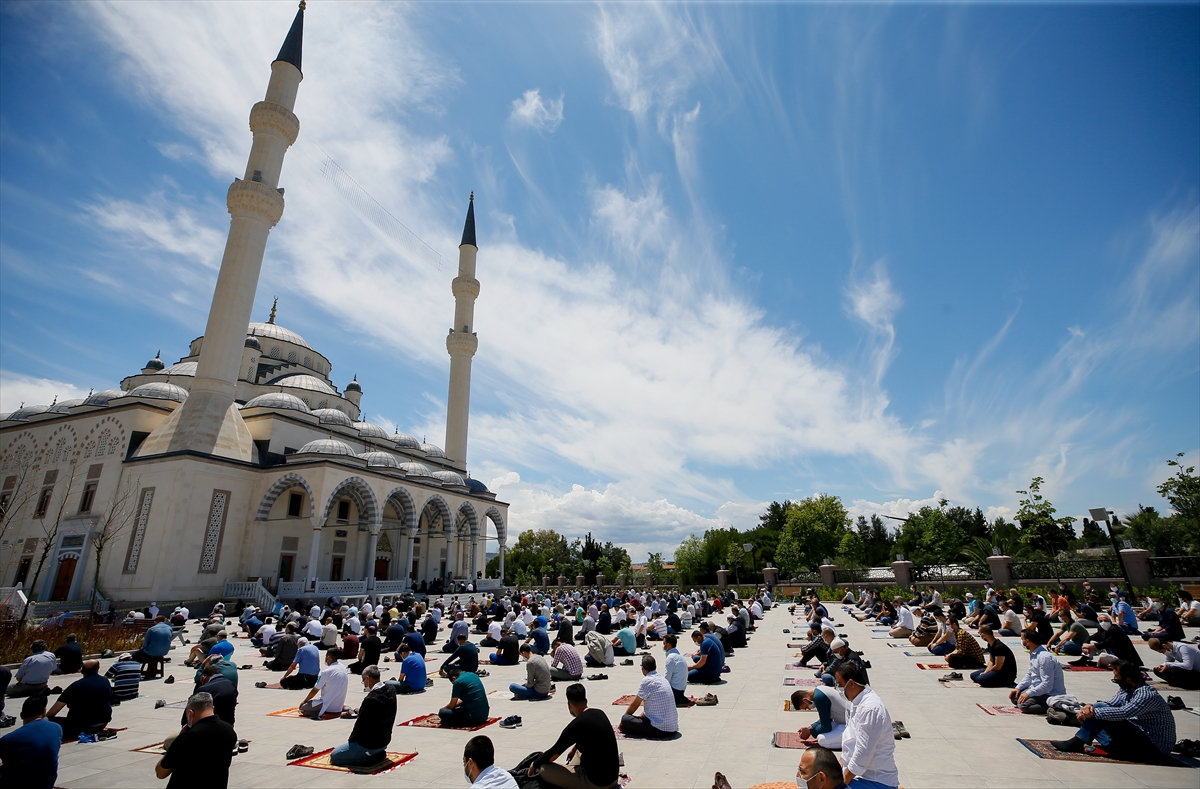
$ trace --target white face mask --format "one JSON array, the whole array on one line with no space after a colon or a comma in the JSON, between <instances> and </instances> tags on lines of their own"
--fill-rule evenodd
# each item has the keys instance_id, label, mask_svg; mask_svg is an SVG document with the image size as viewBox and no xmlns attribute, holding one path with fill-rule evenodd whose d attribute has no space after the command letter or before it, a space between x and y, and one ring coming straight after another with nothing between
<instances>
[{"instance_id":1,"label":"white face mask","mask_svg":"<svg viewBox=\"0 0 1200 789\"><path fill-rule=\"evenodd\" d=\"M466 781L469 786L475 784L470 775L468 767L464 767L464 776Z\"/></svg>"},{"instance_id":2,"label":"white face mask","mask_svg":"<svg viewBox=\"0 0 1200 789\"><path fill-rule=\"evenodd\" d=\"M1103 621L1099 623L1100 628L1107 631L1112 627L1112 623L1108 621Z\"/></svg>"}]
</instances>

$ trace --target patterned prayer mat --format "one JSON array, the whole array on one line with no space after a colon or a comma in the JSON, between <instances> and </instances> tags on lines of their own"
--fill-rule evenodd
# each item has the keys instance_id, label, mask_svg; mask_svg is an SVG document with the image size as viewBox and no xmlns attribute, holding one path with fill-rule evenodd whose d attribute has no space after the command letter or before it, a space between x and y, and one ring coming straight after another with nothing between
<instances>
[{"instance_id":1,"label":"patterned prayer mat","mask_svg":"<svg viewBox=\"0 0 1200 789\"><path fill-rule=\"evenodd\" d=\"M1159 761L1149 761L1143 762L1118 760L1099 755L1083 753L1069 753L1060 751L1053 747L1050 740L1041 740L1016 738L1019 742L1036 755L1043 759L1110 764L1136 764L1179 767L1192 767L1196 765L1182 761L1173 755L1166 757Z\"/></svg>"},{"instance_id":2,"label":"patterned prayer mat","mask_svg":"<svg viewBox=\"0 0 1200 789\"><path fill-rule=\"evenodd\" d=\"M414 727L438 729L442 728L439 715L435 713L418 717L398 724L398 726L409 726ZM483 723L473 727L446 727L447 730L468 731L476 731L499 721L500 717L490 717Z\"/></svg>"},{"instance_id":3,"label":"patterned prayer mat","mask_svg":"<svg viewBox=\"0 0 1200 789\"><path fill-rule=\"evenodd\" d=\"M797 784L793 782L771 782L754 785L749 789L797 789Z\"/></svg>"},{"instance_id":4,"label":"patterned prayer mat","mask_svg":"<svg viewBox=\"0 0 1200 789\"><path fill-rule=\"evenodd\" d=\"M419 754L415 753L405 753L388 751L385 758L380 762L374 765L356 767L336 766L329 762L333 749L330 748L288 763L291 766L296 766L347 772L363 775L371 775L390 771L412 760Z\"/></svg>"},{"instance_id":5,"label":"patterned prayer mat","mask_svg":"<svg viewBox=\"0 0 1200 789\"><path fill-rule=\"evenodd\" d=\"M905 648L909 646L908 640L903 641L898 643L892 643L887 646L894 648Z\"/></svg>"},{"instance_id":6,"label":"patterned prayer mat","mask_svg":"<svg viewBox=\"0 0 1200 789\"><path fill-rule=\"evenodd\" d=\"M296 718L306 718L299 711L299 707L292 707L267 713L267 716L275 717ZM327 713L322 716L322 720L330 720L340 718L340 713Z\"/></svg>"},{"instance_id":7,"label":"patterned prayer mat","mask_svg":"<svg viewBox=\"0 0 1200 789\"><path fill-rule=\"evenodd\" d=\"M806 671L813 671L816 669L812 666L799 666L789 663L784 665L785 670Z\"/></svg>"},{"instance_id":8,"label":"patterned prayer mat","mask_svg":"<svg viewBox=\"0 0 1200 789\"><path fill-rule=\"evenodd\" d=\"M917 663L916 666L922 670L949 670L951 667L946 663Z\"/></svg>"},{"instance_id":9,"label":"patterned prayer mat","mask_svg":"<svg viewBox=\"0 0 1200 789\"><path fill-rule=\"evenodd\" d=\"M787 643L787 647L791 649L803 648L807 644L801 643Z\"/></svg>"},{"instance_id":10,"label":"patterned prayer mat","mask_svg":"<svg viewBox=\"0 0 1200 789\"><path fill-rule=\"evenodd\" d=\"M791 732L775 732L773 739L773 746L778 748L789 749L806 749L817 744L816 738L802 739L796 731Z\"/></svg>"},{"instance_id":11,"label":"patterned prayer mat","mask_svg":"<svg viewBox=\"0 0 1200 789\"><path fill-rule=\"evenodd\" d=\"M1105 668L1097 666L1081 666L1067 665L1066 668L1071 671L1086 672L1107 672L1111 673L1112 669L1110 668Z\"/></svg>"},{"instance_id":12,"label":"patterned prayer mat","mask_svg":"<svg viewBox=\"0 0 1200 789\"><path fill-rule=\"evenodd\" d=\"M611 704L614 706L628 706L637 697L635 693L630 695L625 695L618 698Z\"/></svg>"},{"instance_id":13,"label":"patterned prayer mat","mask_svg":"<svg viewBox=\"0 0 1200 789\"><path fill-rule=\"evenodd\" d=\"M977 704L977 706L989 715L1000 716L1018 716L1023 715L1019 707L1008 705Z\"/></svg>"},{"instance_id":14,"label":"patterned prayer mat","mask_svg":"<svg viewBox=\"0 0 1200 789\"><path fill-rule=\"evenodd\" d=\"M183 701L172 702L167 704L162 708L171 709L186 709L187 705L187 700L181 700Z\"/></svg>"},{"instance_id":15,"label":"patterned prayer mat","mask_svg":"<svg viewBox=\"0 0 1200 789\"><path fill-rule=\"evenodd\" d=\"M824 685L821 679L813 678L800 678L786 677L782 683L786 686L809 687L820 687Z\"/></svg>"},{"instance_id":16,"label":"patterned prayer mat","mask_svg":"<svg viewBox=\"0 0 1200 789\"><path fill-rule=\"evenodd\" d=\"M162 755L166 753L166 749L162 746L164 741L133 749L132 752L138 752Z\"/></svg>"}]
</instances>

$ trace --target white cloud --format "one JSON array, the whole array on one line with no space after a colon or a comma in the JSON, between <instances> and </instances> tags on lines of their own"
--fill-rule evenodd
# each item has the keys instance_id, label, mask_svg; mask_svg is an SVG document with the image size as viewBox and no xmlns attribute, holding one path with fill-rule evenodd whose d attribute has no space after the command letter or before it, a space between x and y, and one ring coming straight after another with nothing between
<instances>
[{"instance_id":1,"label":"white cloud","mask_svg":"<svg viewBox=\"0 0 1200 789\"><path fill-rule=\"evenodd\" d=\"M901 497L881 502L874 502L864 499L857 499L847 506L847 510L852 518L856 519L861 515L869 518L874 514L896 518L906 518L909 514L917 512L921 508L926 506L937 507L940 500L945 497L942 491L936 490L929 498L915 499ZM900 525L898 521L888 520L884 523L890 529L895 529Z\"/></svg>"},{"instance_id":2,"label":"white cloud","mask_svg":"<svg viewBox=\"0 0 1200 789\"><path fill-rule=\"evenodd\" d=\"M0 370L0 413L9 413L18 409L22 405L49 405L56 401L85 398L89 394L88 390L66 382L20 374L7 370Z\"/></svg>"},{"instance_id":3,"label":"white cloud","mask_svg":"<svg viewBox=\"0 0 1200 789\"><path fill-rule=\"evenodd\" d=\"M524 91L523 97L512 102L513 109L510 115L510 121L534 128L540 131L554 132L564 119L563 111L564 105L564 100L561 96L557 99L543 100L538 89Z\"/></svg>"}]
</instances>

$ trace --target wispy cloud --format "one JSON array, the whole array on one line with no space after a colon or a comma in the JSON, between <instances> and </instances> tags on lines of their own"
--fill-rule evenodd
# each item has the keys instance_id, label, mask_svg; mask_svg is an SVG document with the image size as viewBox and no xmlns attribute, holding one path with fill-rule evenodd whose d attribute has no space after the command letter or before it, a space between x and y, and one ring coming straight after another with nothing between
<instances>
[{"instance_id":1,"label":"wispy cloud","mask_svg":"<svg viewBox=\"0 0 1200 789\"><path fill-rule=\"evenodd\" d=\"M8 370L0 370L0 413L11 413L23 405L49 405L56 400L60 402L71 399L82 399L88 395L89 391L67 382L30 376Z\"/></svg>"},{"instance_id":2,"label":"wispy cloud","mask_svg":"<svg viewBox=\"0 0 1200 789\"><path fill-rule=\"evenodd\" d=\"M540 94L540 88L524 91L523 97L512 102L512 110L509 117L511 121L542 131L554 132L563 120L564 99L561 95L558 99L544 100Z\"/></svg>"}]
</instances>

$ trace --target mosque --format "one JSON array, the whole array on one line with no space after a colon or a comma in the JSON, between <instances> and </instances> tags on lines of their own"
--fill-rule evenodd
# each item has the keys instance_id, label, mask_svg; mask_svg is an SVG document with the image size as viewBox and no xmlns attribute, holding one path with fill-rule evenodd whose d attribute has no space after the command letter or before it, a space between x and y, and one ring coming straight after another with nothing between
<instances>
[{"instance_id":1,"label":"mosque","mask_svg":"<svg viewBox=\"0 0 1200 789\"><path fill-rule=\"evenodd\" d=\"M302 78L303 1L275 62L265 97L249 113L253 141L244 176L233 180L226 197L231 223L204 335L192 341L187 354L169 366L158 355L114 390L92 392L87 398L21 408L0 418L0 510L6 510L0 553L0 585L22 586L40 601L89 598L93 583L106 600L164 601L220 595L231 584L253 583L283 598L328 593L394 593L412 585L470 579L482 585L488 539L496 539L502 577L508 506L466 472L471 362L478 346L472 314L479 289L473 196L469 202L452 292L456 304L446 345L451 358L445 450L363 420L363 391L356 378L339 390L331 377L332 362L298 334L278 324L274 305L267 322L250 322L268 235L286 208L279 180L285 154L301 130L293 108Z\"/></svg>"}]
</instances>

